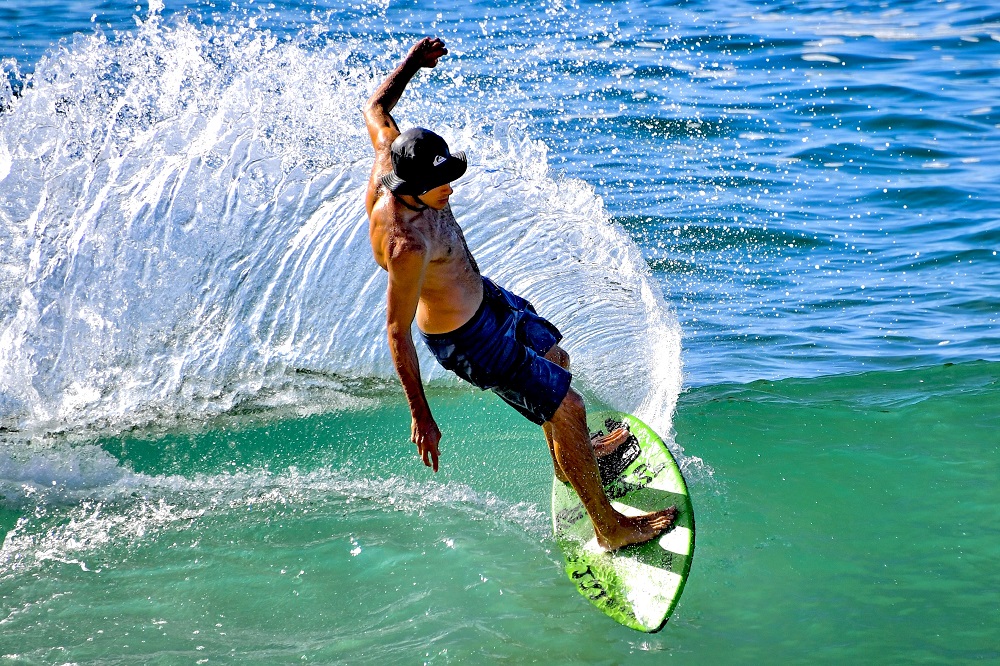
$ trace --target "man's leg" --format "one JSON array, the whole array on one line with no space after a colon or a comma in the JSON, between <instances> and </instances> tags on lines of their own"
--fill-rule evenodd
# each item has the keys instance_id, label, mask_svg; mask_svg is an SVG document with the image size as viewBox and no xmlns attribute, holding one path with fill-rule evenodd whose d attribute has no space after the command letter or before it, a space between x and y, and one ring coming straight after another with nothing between
<instances>
[{"instance_id":1,"label":"man's leg","mask_svg":"<svg viewBox=\"0 0 1000 666\"><path fill-rule=\"evenodd\" d=\"M614 451L627 439L627 431L620 429L595 442L591 440L586 420L586 411L582 397L571 388L551 420L543 424L543 430L552 455L556 476L560 481L570 483L579 496L594 524L600 546L613 550L624 546L650 540L671 526L676 517L676 508L636 517L627 517L615 510L604 492L596 457ZM545 354L545 358L569 370L569 354L556 344Z\"/></svg>"},{"instance_id":2,"label":"man's leg","mask_svg":"<svg viewBox=\"0 0 1000 666\"><path fill-rule=\"evenodd\" d=\"M591 438L591 445L597 458L601 458L614 452L627 441L629 434L627 428L620 427L604 436ZM544 435L552 457L556 476L562 483L569 483L569 479L564 473L556 459L554 448L551 423L547 422L542 425ZM554 345L543 357L567 370L570 369L570 355L558 345Z\"/></svg>"},{"instance_id":3,"label":"man's leg","mask_svg":"<svg viewBox=\"0 0 1000 666\"><path fill-rule=\"evenodd\" d=\"M583 399L571 388L552 418L546 425L550 428L552 452L557 466L577 493L594 524L598 542L602 547L612 550L650 540L671 526L676 518L676 507L653 513L630 517L616 511L604 492L595 454L592 447L586 422L586 415Z\"/></svg>"},{"instance_id":4,"label":"man's leg","mask_svg":"<svg viewBox=\"0 0 1000 666\"><path fill-rule=\"evenodd\" d=\"M553 460L555 475L558 480L563 483L569 483L569 479L563 471L560 465L556 459L552 430L553 430L551 422L547 421L541 426ZM559 347L558 345L554 345L543 357L567 370L570 370L570 358L567 352Z\"/></svg>"}]
</instances>

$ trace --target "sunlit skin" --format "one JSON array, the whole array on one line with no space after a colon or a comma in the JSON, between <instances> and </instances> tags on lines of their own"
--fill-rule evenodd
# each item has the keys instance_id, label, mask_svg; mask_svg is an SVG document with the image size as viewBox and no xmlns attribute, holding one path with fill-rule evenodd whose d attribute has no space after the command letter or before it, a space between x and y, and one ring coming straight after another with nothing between
<instances>
[{"instance_id":1,"label":"sunlit skin","mask_svg":"<svg viewBox=\"0 0 1000 666\"><path fill-rule=\"evenodd\" d=\"M443 40L426 38L415 44L397 67L377 89L364 107L364 119L376 155L366 195L370 240L375 261L388 272L387 303L387 330L390 352L411 412L411 437L424 464L438 471L441 434L425 395L411 329L414 322L426 334L453 332L473 317L483 300L482 276L449 205L453 189L449 182L417 195L393 194L382 185L380 177L392 171L391 144L401 132L390 114L413 76L422 68L433 68L447 52ZM652 539L671 526L676 518L676 508L633 517L615 511L601 484L597 456L611 453L627 439L627 433L618 430L592 441L586 423L586 411L582 397L571 387L551 419L542 425L558 479L573 486L594 524L598 544L610 550ZM557 344L544 357L568 370L569 354Z\"/></svg>"}]
</instances>

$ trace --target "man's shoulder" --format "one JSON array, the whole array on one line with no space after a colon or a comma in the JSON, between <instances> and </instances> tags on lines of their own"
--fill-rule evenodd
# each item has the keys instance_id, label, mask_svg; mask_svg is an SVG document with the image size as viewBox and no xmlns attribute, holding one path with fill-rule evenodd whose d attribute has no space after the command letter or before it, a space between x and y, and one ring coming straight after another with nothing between
<instances>
[{"instance_id":1,"label":"man's shoulder","mask_svg":"<svg viewBox=\"0 0 1000 666\"><path fill-rule=\"evenodd\" d=\"M383 221L387 223L394 220L400 220L403 216L405 209L399 203L388 189L379 180L375 180L371 186L372 205L370 217L373 221Z\"/></svg>"},{"instance_id":2,"label":"man's shoulder","mask_svg":"<svg viewBox=\"0 0 1000 666\"><path fill-rule=\"evenodd\" d=\"M377 218L389 216L390 218L396 214L397 207L391 193L381 180L383 174L376 174L373 169L368 185L366 195L366 205L369 215L369 219L373 222L378 222Z\"/></svg>"},{"instance_id":3,"label":"man's shoulder","mask_svg":"<svg viewBox=\"0 0 1000 666\"><path fill-rule=\"evenodd\" d=\"M391 259L411 254L423 254L427 252L431 245L426 224L422 220L422 215L414 215L402 208L389 196L377 201L370 217L371 224L385 240L387 249L387 258Z\"/></svg>"}]
</instances>

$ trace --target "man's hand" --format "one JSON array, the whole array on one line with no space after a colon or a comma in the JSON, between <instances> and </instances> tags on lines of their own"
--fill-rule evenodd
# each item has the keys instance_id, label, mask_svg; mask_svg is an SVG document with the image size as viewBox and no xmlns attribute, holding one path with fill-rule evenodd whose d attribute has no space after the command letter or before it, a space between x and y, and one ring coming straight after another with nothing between
<instances>
[{"instance_id":1,"label":"man's hand","mask_svg":"<svg viewBox=\"0 0 1000 666\"><path fill-rule=\"evenodd\" d=\"M426 466L432 467L434 472L438 471L439 450L438 445L441 438L441 434L433 418L429 416L418 420L415 416L411 422L411 441L416 444L420 456Z\"/></svg>"},{"instance_id":2,"label":"man's hand","mask_svg":"<svg viewBox=\"0 0 1000 666\"><path fill-rule=\"evenodd\" d=\"M434 68L437 64L440 57L449 54L443 41L437 38L424 38L412 46L406 57L406 60L415 64L420 67Z\"/></svg>"}]
</instances>

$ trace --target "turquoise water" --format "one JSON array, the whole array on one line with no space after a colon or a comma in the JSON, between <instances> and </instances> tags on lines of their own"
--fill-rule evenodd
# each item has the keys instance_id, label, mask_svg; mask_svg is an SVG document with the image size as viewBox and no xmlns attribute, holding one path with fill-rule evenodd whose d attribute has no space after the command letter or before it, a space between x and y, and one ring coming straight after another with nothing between
<instances>
[{"instance_id":1,"label":"turquoise water","mask_svg":"<svg viewBox=\"0 0 1000 666\"><path fill-rule=\"evenodd\" d=\"M1000 15L990 4L892 3L428 2L112 5L31 1L0 9L0 54L7 83L0 93L0 521L0 655L8 663L663 663L968 663L1000 660L1000 532L995 527L1000 431L998 168ZM652 637L620 627L595 611L565 580L547 520L552 466L539 431L495 399L449 379L422 356L432 406L444 433L441 472L426 471L407 442L408 415L384 342L384 279L369 257L361 196L371 161L357 108L415 37L439 33L453 51L442 67L415 80L395 115L402 123L431 125L471 155L472 168L456 189L454 207L483 271L527 296L566 333L577 383L591 403L635 412L668 438L688 480L700 529L691 579L667 628Z\"/></svg>"}]
</instances>

